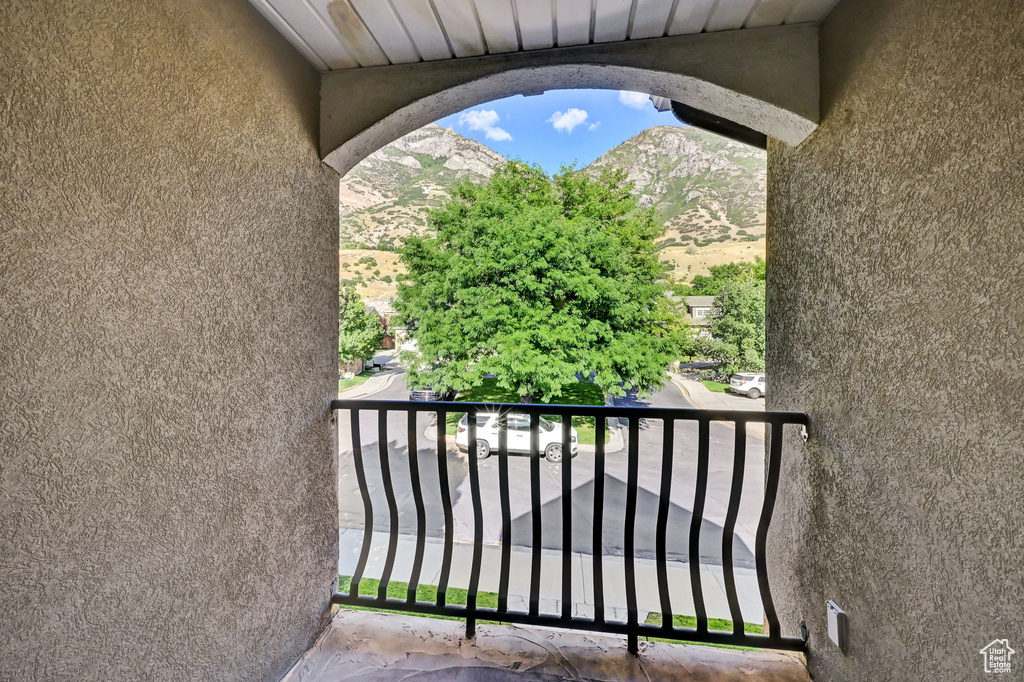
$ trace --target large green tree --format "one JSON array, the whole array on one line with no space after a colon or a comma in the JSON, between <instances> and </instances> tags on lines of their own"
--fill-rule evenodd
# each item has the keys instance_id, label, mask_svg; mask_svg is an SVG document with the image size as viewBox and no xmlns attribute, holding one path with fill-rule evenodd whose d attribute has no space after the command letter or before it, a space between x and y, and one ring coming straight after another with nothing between
<instances>
[{"instance_id":1,"label":"large green tree","mask_svg":"<svg viewBox=\"0 0 1024 682\"><path fill-rule=\"evenodd\" d=\"M356 292L353 285L343 281L339 291L339 364L349 364L357 359L368 360L373 357L386 332L377 315L369 310Z\"/></svg>"},{"instance_id":2,"label":"large green tree","mask_svg":"<svg viewBox=\"0 0 1024 682\"><path fill-rule=\"evenodd\" d=\"M765 371L765 282L754 277L741 277L720 284L710 316L709 330L713 338L705 344L705 354L719 364L719 371L729 375L739 371Z\"/></svg>"},{"instance_id":3,"label":"large green tree","mask_svg":"<svg viewBox=\"0 0 1024 682\"><path fill-rule=\"evenodd\" d=\"M463 391L480 384L486 374L494 374L500 387L517 392L523 402L555 400L577 376L595 374L595 381L607 394L622 395L624 383L645 390L663 384L666 364L676 356L680 332L666 298L665 266L658 259L654 241L662 231L650 210L640 209L622 172L608 172L596 179L570 168L551 179L536 167L513 161L498 169L486 185L461 184L444 205L428 214L435 236L408 238L401 254L409 274L399 286L398 307L418 344L421 362L408 371L411 383Z\"/></svg>"}]
</instances>

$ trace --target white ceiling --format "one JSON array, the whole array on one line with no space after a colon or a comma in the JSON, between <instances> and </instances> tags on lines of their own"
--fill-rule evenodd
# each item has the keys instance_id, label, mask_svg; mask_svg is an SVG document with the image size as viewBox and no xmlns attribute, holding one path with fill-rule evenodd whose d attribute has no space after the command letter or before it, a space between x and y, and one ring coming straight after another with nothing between
<instances>
[{"instance_id":1,"label":"white ceiling","mask_svg":"<svg viewBox=\"0 0 1024 682\"><path fill-rule=\"evenodd\" d=\"M309 61L322 71L439 60L558 47L791 24L820 22L839 0L249 0Z\"/></svg>"}]
</instances>

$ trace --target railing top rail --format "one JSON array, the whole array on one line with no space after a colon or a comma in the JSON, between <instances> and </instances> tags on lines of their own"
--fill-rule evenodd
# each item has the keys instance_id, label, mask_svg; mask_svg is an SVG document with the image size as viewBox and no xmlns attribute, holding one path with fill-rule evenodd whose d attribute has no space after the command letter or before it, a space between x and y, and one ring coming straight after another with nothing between
<instances>
[{"instance_id":1,"label":"railing top rail","mask_svg":"<svg viewBox=\"0 0 1024 682\"><path fill-rule=\"evenodd\" d=\"M530 415L535 414L545 415L585 417L614 417L743 422L758 422L776 424L790 424L809 425L809 418L805 413L782 411L715 410L683 408L597 406L541 404L459 402L419 402L396 400L333 399L330 406L334 410L384 410L426 412L513 412Z\"/></svg>"}]
</instances>

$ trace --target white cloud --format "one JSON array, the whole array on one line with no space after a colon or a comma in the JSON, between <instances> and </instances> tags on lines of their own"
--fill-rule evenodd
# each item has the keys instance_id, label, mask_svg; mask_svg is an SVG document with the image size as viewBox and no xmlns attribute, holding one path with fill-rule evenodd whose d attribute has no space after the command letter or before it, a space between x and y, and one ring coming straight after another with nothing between
<instances>
[{"instance_id":1,"label":"white cloud","mask_svg":"<svg viewBox=\"0 0 1024 682\"><path fill-rule=\"evenodd\" d=\"M571 133L574 128L584 123L588 117L588 113L584 110L574 108L570 108L565 112L555 111L547 121L552 123L555 131Z\"/></svg>"},{"instance_id":2,"label":"white cloud","mask_svg":"<svg viewBox=\"0 0 1024 682\"><path fill-rule=\"evenodd\" d=\"M493 110L472 110L470 111L461 113L459 117L459 124L466 126L471 130L485 132L485 138L496 141L511 141L513 138L511 134L496 125L500 120L499 114Z\"/></svg>"},{"instance_id":3,"label":"white cloud","mask_svg":"<svg viewBox=\"0 0 1024 682\"><path fill-rule=\"evenodd\" d=\"M592 131L596 129L600 126L600 122L597 122L590 124L588 128L591 132Z\"/></svg>"},{"instance_id":4,"label":"white cloud","mask_svg":"<svg viewBox=\"0 0 1024 682\"><path fill-rule=\"evenodd\" d=\"M618 98L619 102L628 107L639 110L643 109L649 101L649 94L627 91L619 91Z\"/></svg>"}]
</instances>

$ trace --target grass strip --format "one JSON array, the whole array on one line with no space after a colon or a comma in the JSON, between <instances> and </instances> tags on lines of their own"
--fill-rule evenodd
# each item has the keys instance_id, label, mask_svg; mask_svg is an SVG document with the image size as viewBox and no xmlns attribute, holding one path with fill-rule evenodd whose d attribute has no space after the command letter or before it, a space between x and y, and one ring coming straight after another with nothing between
<instances>
[{"instance_id":1,"label":"grass strip","mask_svg":"<svg viewBox=\"0 0 1024 682\"><path fill-rule=\"evenodd\" d=\"M355 387L362 384L378 372L366 370L348 379L339 379L338 388L339 393Z\"/></svg>"},{"instance_id":2,"label":"grass strip","mask_svg":"<svg viewBox=\"0 0 1024 682\"><path fill-rule=\"evenodd\" d=\"M673 639L642 636L642 640L655 642L696 644L711 647L754 651L759 649L752 647L684 641ZM409 584L402 581L391 581L387 588L387 598L406 600ZM468 594L466 589L449 587L446 594L446 602L451 605L466 606ZM437 586L420 584L416 591L416 601L436 603L437 597ZM380 581L373 578L363 578L360 582L359 596L377 597ZM480 590L477 594L477 606L485 608L497 609L498 594ZM708 618L708 630L732 632L733 622L726 619ZM677 627L696 628L697 621L695 616L673 614L673 625ZM345 609L410 615L407 612L374 607L339 604L339 607ZM416 613L415 616L420 617L461 622L466 621L464 617ZM351 576L339 575L338 592L348 595L351 585ZM755 623L744 623L744 631L749 634L763 634L763 626ZM645 620L645 624L662 625L662 613L651 612ZM502 624L502 621L478 620L482 624Z\"/></svg>"},{"instance_id":3,"label":"grass strip","mask_svg":"<svg viewBox=\"0 0 1024 682\"><path fill-rule=\"evenodd\" d=\"M708 629L712 631L718 631L733 632L733 621L724 619L708 618ZM695 616L673 614L673 627L697 628L697 620ZM759 648L734 645L693 642L683 642L689 644L697 644L719 648L755 651L760 650ZM763 634L763 626L760 624L744 622L744 630L745 634ZM652 611L644 622L647 624L662 625L662 613ZM673 643L680 643L680 640L652 637L641 637L647 641Z\"/></svg>"},{"instance_id":4,"label":"grass strip","mask_svg":"<svg viewBox=\"0 0 1024 682\"><path fill-rule=\"evenodd\" d=\"M392 580L387 587L387 598L407 600L409 586L407 582ZM468 589L449 587L446 592L446 603L451 605L466 606L468 597ZM380 584L380 580L372 578L363 578L359 584L359 596L377 597ZM431 603L437 603L437 586L420 584L416 590L416 600ZM477 607L496 609L498 604L498 593L477 591ZM406 613L402 611L340 604L341 609L362 610L386 613ZM349 594L351 585L351 576L339 575L338 588L339 593ZM443 620L466 621L463 617L416 613L415 616ZM500 621L491 621L479 620L478 623L500 623Z\"/></svg>"},{"instance_id":5,"label":"grass strip","mask_svg":"<svg viewBox=\"0 0 1024 682\"><path fill-rule=\"evenodd\" d=\"M715 381L706 380L701 382L708 390L714 393L726 393L729 387L729 384Z\"/></svg>"}]
</instances>

